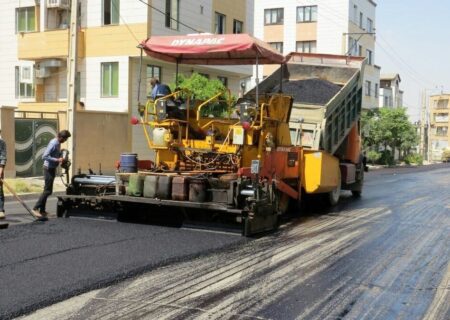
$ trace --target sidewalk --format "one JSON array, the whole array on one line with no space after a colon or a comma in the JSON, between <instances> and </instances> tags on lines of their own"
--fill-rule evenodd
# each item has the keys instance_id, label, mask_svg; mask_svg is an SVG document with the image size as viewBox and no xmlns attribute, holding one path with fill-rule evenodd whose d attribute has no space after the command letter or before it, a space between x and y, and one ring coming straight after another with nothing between
<instances>
[{"instance_id":1,"label":"sidewalk","mask_svg":"<svg viewBox=\"0 0 450 320\"><path fill-rule=\"evenodd\" d=\"M21 178L6 178L5 180L8 185L22 198L35 197L43 191L44 184L44 180L42 176L41 177ZM66 188L61 178L57 176L55 179L53 189L53 193L56 194L65 192ZM3 188L6 199L14 197L13 196L6 187Z\"/></svg>"}]
</instances>

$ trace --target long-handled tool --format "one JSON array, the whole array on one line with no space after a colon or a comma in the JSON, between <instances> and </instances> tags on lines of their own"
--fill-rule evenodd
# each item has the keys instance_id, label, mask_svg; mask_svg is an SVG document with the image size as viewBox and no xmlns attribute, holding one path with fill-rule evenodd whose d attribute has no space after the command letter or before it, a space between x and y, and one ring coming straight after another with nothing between
<instances>
[{"instance_id":1,"label":"long-handled tool","mask_svg":"<svg viewBox=\"0 0 450 320\"><path fill-rule=\"evenodd\" d=\"M0 178L0 182L8 189L18 202L22 204L22 205L33 218L39 221L45 221L49 219L45 217L37 217L24 201L20 198L12 188L7 184L5 180L1 179Z\"/></svg>"}]
</instances>

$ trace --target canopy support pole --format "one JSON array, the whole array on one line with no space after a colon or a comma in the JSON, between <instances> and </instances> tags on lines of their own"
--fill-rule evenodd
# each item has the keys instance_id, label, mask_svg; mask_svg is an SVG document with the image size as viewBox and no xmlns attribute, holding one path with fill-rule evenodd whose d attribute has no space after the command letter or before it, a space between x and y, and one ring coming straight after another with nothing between
<instances>
[{"instance_id":1,"label":"canopy support pole","mask_svg":"<svg viewBox=\"0 0 450 320\"><path fill-rule=\"evenodd\" d=\"M177 57L176 62L176 69L175 84L175 88L179 87L178 86L178 81L179 65L179 60Z\"/></svg>"},{"instance_id":2,"label":"canopy support pole","mask_svg":"<svg viewBox=\"0 0 450 320\"><path fill-rule=\"evenodd\" d=\"M285 65L281 64L280 64L280 80L279 89L279 93L283 93L283 70L284 72L283 67Z\"/></svg>"},{"instance_id":3,"label":"canopy support pole","mask_svg":"<svg viewBox=\"0 0 450 320\"><path fill-rule=\"evenodd\" d=\"M258 51L256 54L256 77L255 81L256 85L256 91L255 89L256 95L256 106L258 109L259 105L259 60Z\"/></svg>"},{"instance_id":4,"label":"canopy support pole","mask_svg":"<svg viewBox=\"0 0 450 320\"><path fill-rule=\"evenodd\" d=\"M138 107L140 104L140 97L141 89L142 71L143 53L143 47L144 46L140 45L138 47L140 50L140 57L139 70L138 87L138 94L137 98L138 102Z\"/></svg>"}]
</instances>

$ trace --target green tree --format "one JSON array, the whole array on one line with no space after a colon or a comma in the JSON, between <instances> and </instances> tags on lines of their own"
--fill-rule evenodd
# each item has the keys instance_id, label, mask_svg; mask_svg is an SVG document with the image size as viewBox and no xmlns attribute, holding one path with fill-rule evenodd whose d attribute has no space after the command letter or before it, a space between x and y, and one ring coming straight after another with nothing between
<instances>
[{"instance_id":1,"label":"green tree","mask_svg":"<svg viewBox=\"0 0 450 320\"><path fill-rule=\"evenodd\" d=\"M394 155L396 150L399 150L402 157L409 153L414 146L418 144L418 135L413 124L408 119L405 108L381 108L374 111L370 111L363 115L362 120L362 124L365 134L363 137L363 143L365 148L371 149L377 152L381 150L388 150L388 146L391 150L390 154Z\"/></svg>"}]
</instances>

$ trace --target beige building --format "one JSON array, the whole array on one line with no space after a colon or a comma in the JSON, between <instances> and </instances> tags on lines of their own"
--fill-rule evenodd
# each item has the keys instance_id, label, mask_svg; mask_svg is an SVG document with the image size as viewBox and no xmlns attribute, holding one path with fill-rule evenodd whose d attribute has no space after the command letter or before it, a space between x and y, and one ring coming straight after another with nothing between
<instances>
[{"instance_id":1,"label":"beige building","mask_svg":"<svg viewBox=\"0 0 450 320\"><path fill-rule=\"evenodd\" d=\"M429 102L430 127L428 140L429 142L428 149L430 161L441 161L442 154L443 150L450 148L450 135L449 131L450 121L449 115L450 109L449 100L450 102L450 94L431 95Z\"/></svg>"},{"instance_id":2,"label":"beige building","mask_svg":"<svg viewBox=\"0 0 450 320\"><path fill-rule=\"evenodd\" d=\"M362 56L367 58L364 76L364 91L362 107L366 109L378 108L378 99L380 68L375 65L375 25L376 3L371 0L282 0L278 1L258 0L255 3L255 24L254 28L256 36L271 44L274 48L285 54L295 51L299 52ZM275 67L265 67L263 72L265 76L273 71Z\"/></svg>"},{"instance_id":3,"label":"beige building","mask_svg":"<svg viewBox=\"0 0 450 320\"><path fill-rule=\"evenodd\" d=\"M201 32L220 33L253 33L253 0L156 0L150 1L122 0L79 0L78 65L75 87L78 110L76 114L76 167L86 171L88 167L98 170L100 163L104 172L114 171L114 164L122 152L137 152L141 160L151 158L141 127L129 126L130 116L137 115L138 90L142 104L150 89L148 80L154 76L166 83L174 82L175 66L145 57L142 69L142 83L139 87L140 52L136 47L142 40L155 35L182 35ZM68 127L67 118L67 61L69 53L69 0L24 0L18 1L0 0L0 9L6 13L0 23L0 33L2 38L0 69L0 106L13 115L11 121L2 121L2 132L14 138L16 144L8 143L11 147L10 153L16 154L15 171L22 176L39 175L42 166L41 155L48 141L57 131ZM180 66L180 72L188 75L196 71L223 82L235 93L239 91L241 81L252 74L251 68L224 68Z\"/></svg>"}]
</instances>

